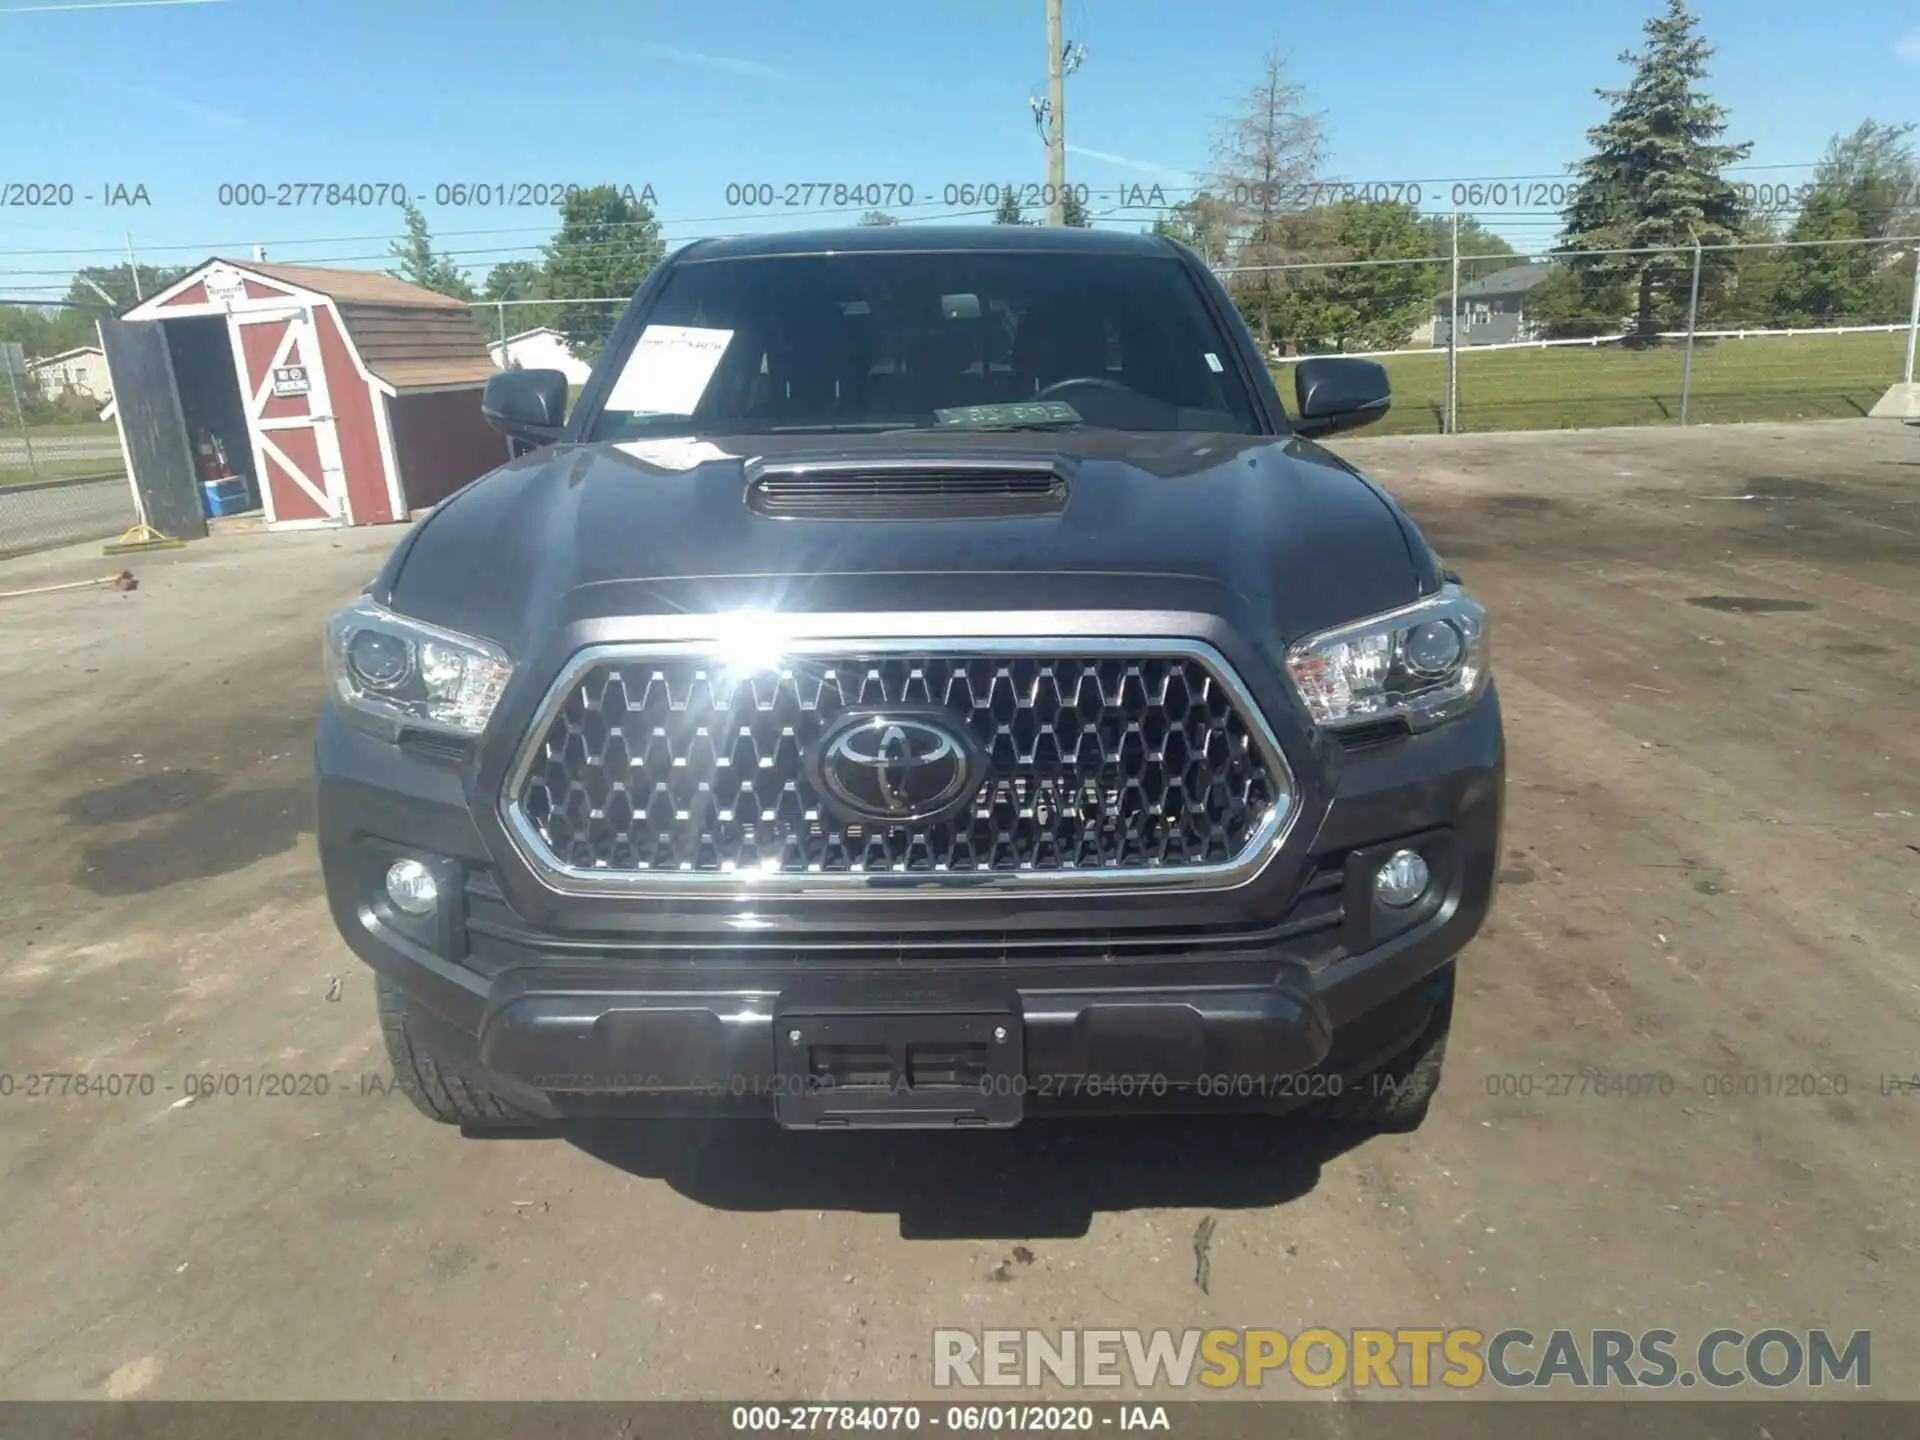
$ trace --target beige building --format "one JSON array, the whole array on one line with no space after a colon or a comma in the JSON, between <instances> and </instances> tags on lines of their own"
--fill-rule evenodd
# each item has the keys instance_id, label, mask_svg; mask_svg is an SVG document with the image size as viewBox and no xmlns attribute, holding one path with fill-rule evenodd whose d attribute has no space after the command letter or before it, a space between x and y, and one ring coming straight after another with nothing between
<instances>
[{"instance_id":1,"label":"beige building","mask_svg":"<svg viewBox=\"0 0 1920 1440\"><path fill-rule=\"evenodd\" d=\"M77 348L45 359L29 362L28 371L44 397L56 401L63 393L70 392L84 396L97 404L103 404L112 398L111 383L103 351L98 346Z\"/></svg>"},{"instance_id":2,"label":"beige building","mask_svg":"<svg viewBox=\"0 0 1920 1440\"><path fill-rule=\"evenodd\" d=\"M591 366L571 353L564 335L555 329L544 327L509 337L504 342L496 340L489 344L489 351L496 366L503 369L551 369L563 372L576 393L591 375Z\"/></svg>"}]
</instances>

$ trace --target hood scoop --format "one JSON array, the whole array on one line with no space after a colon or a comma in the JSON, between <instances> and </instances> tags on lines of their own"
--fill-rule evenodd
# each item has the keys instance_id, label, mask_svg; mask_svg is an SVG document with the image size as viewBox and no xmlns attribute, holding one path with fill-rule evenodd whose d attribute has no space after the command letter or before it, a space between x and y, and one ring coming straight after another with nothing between
<instances>
[{"instance_id":1,"label":"hood scoop","mask_svg":"<svg viewBox=\"0 0 1920 1440\"><path fill-rule=\"evenodd\" d=\"M977 460L919 460L792 462L754 462L747 470L746 505L751 512L768 518L870 521L941 520L1035 517L1061 514L1071 493L1064 469L1054 461L996 458Z\"/></svg>"}]
</instances>

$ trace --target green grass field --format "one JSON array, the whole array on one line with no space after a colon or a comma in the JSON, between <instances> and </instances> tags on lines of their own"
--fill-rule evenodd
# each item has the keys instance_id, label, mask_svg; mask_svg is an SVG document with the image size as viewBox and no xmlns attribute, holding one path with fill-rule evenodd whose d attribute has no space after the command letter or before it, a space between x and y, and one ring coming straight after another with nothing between
<instances>
[{"instance_id":1,"label":"green grass field","mask_svg":"<svg viewBox=\"0 0 1920 1440\"><path fill-rule=\"evenodd\" d=\"M1459 422L1462 431L1530 430L1675 423L1679 419L1685 350L1684 342L1670 342L1652 350L1628 350L1617 345L1459 353ZM1696 344L1689 421L1697 423L1864 417L1900 373L1906 340L1903 332L1705 341ZM1444 427L1445 351L1387 358L1393 390L1393 408L1368 434L1440 432ZM1292 403L1291 365L1273 367L1283 397Z\"/></svg>"},{"instance_id":2,"label":"green grass field","mask_svg":"<svg viewBox=\"0 0 1920 1440\"><path fill-rule=\"evenodd\" d=\"M26 432L31 439L95 438L116 440L117 430L114 422L81 421L52 424L30 424ZM17 438L19 431L10 427L0 430L0 438L10 437Z\"/></svg>"},{"instance_id":3,"label":"green grass field","mask_svg":"<svg viewBox=\"0 0 1920 1440\"><path fill-rule=\"evenodd\" d=\"M29 441L43 448L36 451L36 465L30 470L25 461L19 430L10 423L0 427L0 486L77 476L122 472L123 468L117 445L117 427L111 422L69 422L30 425L25 433ZM59 442L76 439L105 441L113 445L114 451L80 459L58 454Z\"/></svg>"},{"instance_id":4,"label":"green grass field","mask_svg":"<svg viewBox=\"0 0 1920 1440\"><path fill-rule=\"evenodd\" d=\"M124 474L124 467L117 457L96 457L80 459L38 460L34 471L30 471L24 463L0 467L0 487L12 485L89 475Z\"/></svg>"}]
</instances>

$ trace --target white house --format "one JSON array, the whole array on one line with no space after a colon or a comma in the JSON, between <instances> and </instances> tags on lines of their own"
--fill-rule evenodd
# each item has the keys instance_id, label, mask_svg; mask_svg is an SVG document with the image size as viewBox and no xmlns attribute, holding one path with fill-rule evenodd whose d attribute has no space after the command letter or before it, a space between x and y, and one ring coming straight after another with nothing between
<instances>
[{"instance_id":1,"label":"white house","mask_svg":"<svg viewBox=\"0 0 1920 1440\"><path fill-rule=\"evenodd\" d=\"M551 327L543 327L489 343L489 351L496 366L502 369L551 369L564 373L572 387L582 386L591 373L591 366L573 355L568 349L565 336Z\"/></svg>"},{"instance_id":2,"label":"white house","mask_svg":"<svg viewBox=\"0 0 1920 1440\"><path fill-rule=\"evenodd\" d=\"M28 371L43 395L49 399L57 399L65 392L74 392L98 403L104 403L112 397L111 383L103 351L97 346L76 348L29 364Z\"/></svg>"}]
</instances>

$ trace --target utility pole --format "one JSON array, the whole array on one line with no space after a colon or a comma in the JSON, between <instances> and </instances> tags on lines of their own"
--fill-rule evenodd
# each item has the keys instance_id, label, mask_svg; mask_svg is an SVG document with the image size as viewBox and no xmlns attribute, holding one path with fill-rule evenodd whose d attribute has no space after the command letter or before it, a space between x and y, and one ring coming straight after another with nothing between
<instances>
[{"instance_id":1,"label":"utility pole","mask_svg":"<svg viewBox=\"0 0 1920 1440\"><path fill-rule=\"evenodd\" d=\"M135 291L136 301L144 300L130 229L125 234L132 285Z\"/></svg>"},{"instance_id":2,"label":"utility pole","mask_svg":"<svg viewBox=\"0 0 1920 1440\"><path fill-rule=\"evenodd\" d=\"M1062 0L1046 0L1046 7L1049 80L1048 99L1051 123L1048 138L1047 184L1048 188L1047 225L1060 226L1065 224L1065 188L1066 184L1064 98L1065 87L1062 9Z\"/></svg>"},{"instance_id":3,"label":"utility pole","mask_svg":"<svg viewBox=\"0 0 1920 1440\"><path fill-rule=\"evenodd\" d=\"M1903 383L1910 386L1915 382L1916 352L1920 347L1920 246L1913 251L1915 272L1910 307L1903 371Z\"/></svg>"},{"instance_id":4,"label":"utility pole","mask_svg":"<svg viewBox=\"0 0 1920 1440\"><path fill-rule=\"evenodd\" d=\"M1687 323L1686 347L1683 368L1683 384L1681 400L1680 422L1683 427L1689 423L1690 400L1702 263L1702 245L1696 234L1693 238L1693 263Z\"/></svg>"},{"instance_id":5,"label":"utility pole","mask_svg":"<svg viewBox=\"0 0 1920 1440\"><path fill-rule=\"evenodd\" d=\"M1457 355L1459 315L1459 213L1456 208L1452 219L1451 271L1445 388L1445 432L1451 434L1457 432Z\"/></svg>"}]
</instances>

